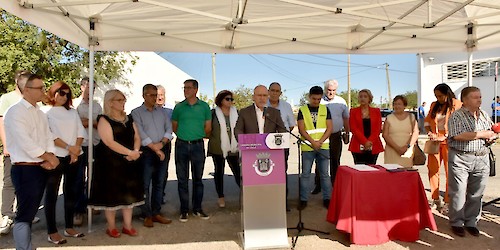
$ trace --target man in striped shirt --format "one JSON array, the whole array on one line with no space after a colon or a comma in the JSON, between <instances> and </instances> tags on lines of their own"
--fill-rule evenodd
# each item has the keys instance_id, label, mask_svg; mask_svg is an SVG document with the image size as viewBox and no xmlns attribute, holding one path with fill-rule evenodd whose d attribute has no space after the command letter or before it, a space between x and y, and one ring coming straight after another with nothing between
<instances>
[{"instance_id":1,"label":"man in striped shirt","mask_svg":"<svg viewBox=\"0 0 500 250\"><path fill-rule=\"evenodd\" d=\"M481 201L489 172L488 145L496 139L497 135L491 130L492 122L487 113L481 109L481 94L479 88L475 87L466 87L461 91L462 108L454 112L450 117L448 123L449 133L448 137L449 153L449 175L448 179L450 202L449 220L453 233L461 237L465 237L465 230L474 236L479 236L479 231L477 228L477 223L480 218L482 201Z\"/></svg>"}]
</instances>

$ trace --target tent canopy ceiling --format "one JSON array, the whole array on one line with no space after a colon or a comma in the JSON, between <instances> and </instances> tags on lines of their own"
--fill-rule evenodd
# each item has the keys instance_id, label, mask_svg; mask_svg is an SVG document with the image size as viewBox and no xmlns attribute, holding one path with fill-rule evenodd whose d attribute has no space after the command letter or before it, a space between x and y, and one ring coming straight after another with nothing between
<instances>
[{"instance_id":1,"label":"tent canopy ceiling","mask_svg":"<svg viewBox=\"0 0 500 250\"><path fill-rule=\"evenodd\" d=\"M88 49L93 44L95 50L127 51L131 50L182 52L253 53L405 53L451 51L462 51L500 47L500 1L490 0L310 0L145 0L2 0L0 7L33 24Z\"/></svg>"}]
</instances>

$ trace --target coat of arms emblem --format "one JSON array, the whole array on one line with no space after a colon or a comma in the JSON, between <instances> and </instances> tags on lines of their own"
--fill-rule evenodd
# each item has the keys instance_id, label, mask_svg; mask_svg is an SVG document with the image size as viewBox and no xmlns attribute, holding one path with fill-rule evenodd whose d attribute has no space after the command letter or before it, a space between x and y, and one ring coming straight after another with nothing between
<instances>
[{"instance_id":1,"label":"coat of arms emblem","mask_svg":"<svg viewBox=\"0 0 500 250\"><path fill-rule=\"evenodd\" d=\"M253 165L254 168L256 173L261 176L267 176L272 173L273 169L275 165L273 161L270 158L271 154L267 153L259 153L256 155L257 159Z\"/></svg>"}]
</instances>

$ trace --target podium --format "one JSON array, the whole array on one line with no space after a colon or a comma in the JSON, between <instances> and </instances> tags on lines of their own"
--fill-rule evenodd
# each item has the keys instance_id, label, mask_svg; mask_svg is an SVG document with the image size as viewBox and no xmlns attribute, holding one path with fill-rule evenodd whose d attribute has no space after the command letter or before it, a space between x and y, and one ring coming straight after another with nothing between
<instances>
[{"instance_id":1,"label":"podium","mask_svg":"<svg viewBox=\"0 0 500 250\"><path fill-rule=\"evenodd\" d=\"M242 215L243 225L243 245L244 249L256 249L289 247L287 230L286 211L286 182L284 148L289 148L289 135L284 133L271 133L269 134L240 134L238 138L242 161L242 173L243 211Z\"/></svg>"}]
</instances>

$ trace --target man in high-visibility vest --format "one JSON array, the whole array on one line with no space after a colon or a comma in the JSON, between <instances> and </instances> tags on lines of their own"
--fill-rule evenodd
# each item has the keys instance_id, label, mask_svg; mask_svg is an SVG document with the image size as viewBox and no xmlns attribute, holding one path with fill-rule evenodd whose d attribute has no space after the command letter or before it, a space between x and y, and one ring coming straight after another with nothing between
<instances>
[{"instance_id":1,"label":"man in high-visibility vest","mask_svg":"<svg viewBox=\"0 0 500 250\"><path fill-rule=\"evenodd\" d=\"M309 104L301 107L300 108L297 120L298 128L302 139L307 143L301 145L302 157L302 172L300 180L300 199L299 210L303 209L307 206L307 202L311 187L310 176L313 162L316 161L318 172L320 176L320 182L323 195L323 204L326 209L329 206L332 187L328 171L329 167L329 137L333 128L330 112L326 106L320 103L323 93L323 89L319 86L313 86L309 92Z\"/></svg>"}]
</instances>

